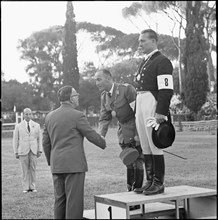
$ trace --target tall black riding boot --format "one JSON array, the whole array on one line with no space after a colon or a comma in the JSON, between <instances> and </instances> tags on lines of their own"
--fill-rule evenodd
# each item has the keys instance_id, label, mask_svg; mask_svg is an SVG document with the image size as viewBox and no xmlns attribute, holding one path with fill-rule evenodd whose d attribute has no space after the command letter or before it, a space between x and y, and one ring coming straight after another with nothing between
<instances>
[{"instance_id":1,"label":"tall black riding boot","mask_svg":"<svg viewBox=\"0 0 218 220\"><path fill-rule=\"evenodd\" d=\"M152 184L154 176L154 164L153 155L149 154L144 154L144 161L145 165L146 177L147 180L144 186L140 188L136 188L135 187L134 192L138 193L142 193L145 190L149 188Z\"/></svg>"},{"instance_id":2,"label":"tall black riding boot","mask_svg":"<svg viewBox=\"0 0 218 220\"><path fill-rule=\"evenodd\" d=\"M134 182L134 169L133 165L128 165L127 168L127 191L132 191L133 186Z\"/></svg>"},{"instance_id":3,"label":"tall black riding boot","mask_svg":"<svg viewBox=\"0 0 218 220\"><path fill-rule=\"evenodd\" d=\"M154 179L152 185L148 189L143 191L143 194L147 195L151 195L163 193L164 191L164 182L165 168L164 155L153 155L154 159Z\"/></svg>"},{"instance_id":4,"label":"tall black riding boot","mask_svg":"<svg viewBox=\"0 0 218 220\"><path fill-rule=\"evenodd\" d=\"M136 165L134 172L134 181L133 188L132 187L133 191L135 188L141 188L143 183L144 175L143 162L142 161L140 162L140 161L135 163L138 163L134 165ZM139 165L139 163L143 163L142 164Z\"/></svg>"},{"instance_id":5,"label":"tall black riding boot","mask_svg":"<svg viewBox=\"0 0 218 220\"><path fill-rule=\"evenodd\" d=\"M144 176L143 162L143 158L141 157L140 157L133 163L134 171L134 182L132 186L132 190L133 190L137 187L138 188L142 187ZM140 209L140 205L133 205L135 206L130 206L130 211L138 209Z\"/></svg>"}]
</instances>

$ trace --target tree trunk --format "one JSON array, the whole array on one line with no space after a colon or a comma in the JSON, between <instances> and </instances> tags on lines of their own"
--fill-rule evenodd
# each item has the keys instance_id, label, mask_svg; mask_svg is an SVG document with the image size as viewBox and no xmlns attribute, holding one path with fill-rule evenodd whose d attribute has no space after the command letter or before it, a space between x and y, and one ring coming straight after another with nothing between
<instances>
[{"instance_id":1,"label":"tree trunk","mask_svg":"<svg viewBox=\"0 0 218 220\"><path fill-rule=\"evenodd\" d=\"M182 60L181 55L181 40L180 38L181 34L182 22L182 18L181 18L179 30L178 43L178 52L179 66L178 71L179 69L178 75L179 73L179 92L181 95L183 91L182 84L182 62L181 58Z\"/></svg>"},{"instance_id":2,"label":"tree trunk","mask_svg":"<svg viewBox=\"0 0 218 220\"><path fill-rule=\"evenodd\" d=\"M208 57L206 58L208 58L207 63L207 68L208 76L209 86L211 93L214 89L214 84L215 80L214 73L214 69L212 61L211 52L212 52L211 49L211 48L210 48L207 54ZM211 47L211 45L209 46Z\"/></svg>"},{"instance_id":3,"label":"tree trunk","mask_svg":"<svg viewBox=\"0 0 218 220\"><path fill-rule=\"evenodd\" d=\"M194 121L197 121L197 113L195 112L193 113L194 119Z\"/></svg>"}]
</instances>

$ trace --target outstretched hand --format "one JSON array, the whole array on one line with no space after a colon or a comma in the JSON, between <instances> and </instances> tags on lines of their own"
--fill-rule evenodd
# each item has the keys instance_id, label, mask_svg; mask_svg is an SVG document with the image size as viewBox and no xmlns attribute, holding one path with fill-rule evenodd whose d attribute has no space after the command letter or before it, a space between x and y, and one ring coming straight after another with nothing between
<instances>
[{"instance_id":1,"label":"outstretched hand","mask_svg":"<svg viewBox=\"0 0 218 220\"><path fill-rule=\"evenodd\" d=\"M105 137L101 135L100 135L103 140L104 138L105 144L106 142ZM108 148L107 147L106 143L105 145L105 148L104 149Z\"/></svg>"}]
</instances>

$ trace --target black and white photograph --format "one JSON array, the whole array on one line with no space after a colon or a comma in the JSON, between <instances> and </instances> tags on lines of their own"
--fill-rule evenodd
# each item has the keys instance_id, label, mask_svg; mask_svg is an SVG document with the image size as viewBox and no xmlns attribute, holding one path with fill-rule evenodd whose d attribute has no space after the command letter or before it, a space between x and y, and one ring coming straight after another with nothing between
<instances>
[{"instance_id":1,"label":"black and white photograph","mask_svg":"<svg viewBox=\"0 0 218 220\"><path fill-rule=\"evenodd\" d=\"M216 1L1 1L1 119L2 219L217 219L217 54Z\"/></svg>"}]
</instances>

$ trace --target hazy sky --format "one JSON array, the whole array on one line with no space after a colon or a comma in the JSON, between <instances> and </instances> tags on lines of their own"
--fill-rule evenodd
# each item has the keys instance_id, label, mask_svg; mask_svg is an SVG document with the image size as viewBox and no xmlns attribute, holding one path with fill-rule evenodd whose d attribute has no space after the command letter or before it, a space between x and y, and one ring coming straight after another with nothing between
<instances>
[{"instance_id":1,"label":"hazy sky","mask_svg":"<svg viewBox=\"0 0 218 220\"><path fill-rule=\"evenodd\" d=\"M56 1L52 2L40 1L21 1L17 2L9 1L1 1L1 58L2 70L5 74L5 80L16 79L21 82L28 81L29 77L25 71L25 67L27 63L19 58L21 54L16 48L18 44L18 39L24 39L30 36L34 32L56 25L64 25L66 20L65 14L66 12L66 1ZM144 22L137 23L138 29L127 20L122 17L122 9L131 5L133 1L73 1L75 16L75 21L85 21L106 26L112 27L125 33L139 33L140 30L147 28ZM155 17L159 24L158 29L159 33L166 34L170 34L169 30L169 26L166 20L158 16ZM83 57L78 57L78 61L92 57L94 51L94 47L90 47L92 51L87 52L83 54ZM148 23L154 28L156 27L150 18L146 18Z\"/></svg>"},{"instance_id":2,"label":"hazy sky","mask_svg":"<svg viewBox=\"0 0 218 220\"><path fill-rule=\"evenodd\" d=\"M20 53L16 48L18 44L18 39L24 39L30 36L34 32L47 28L54 25L64 25L66 19L65 15L66 11L66 1L56 1L52 2L40 1L30 1L20 2L1 1L1 13L2 11L1 20L1 43L2 47L1 52L2 70L5 74L5 79L8 80L14 78L21 82L29 80L28 76L24 69L27 63L19 59ZM79 2L73 2L76 21L85 21L106 26L110 26L128 33L137 32L131 24L122 17L121 9L129 5L133 2L105 2L101 1L97 2L91 2L81 1Z\"/></svg>"}]
</instances>

